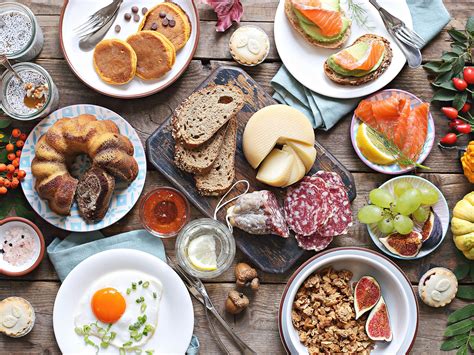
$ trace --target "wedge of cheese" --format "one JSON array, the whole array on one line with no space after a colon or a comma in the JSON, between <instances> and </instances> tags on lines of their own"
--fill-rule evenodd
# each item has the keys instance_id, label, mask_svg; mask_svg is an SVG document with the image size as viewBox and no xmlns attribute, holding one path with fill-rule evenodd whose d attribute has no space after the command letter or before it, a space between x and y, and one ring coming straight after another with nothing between
<instances>
[{"instance_id":1,"label":"wedge of cheese","mask_svg":"<svg viewBox=\"0 0 474 355\"><path fill-rule=\"evenodd\" d=\"M281 187L287 185L292 176L292 169L295 164L295 160L293 154L276 148L270 152L262 163L256 177L260 181L271 186Z\"/></svg>"},{"instance_id":2,"label":"wedge of cheese","mask_svg":"<svg viewBox=\"0 0 474 355\"><path fill-rule=\"evenodd\" d=\"M316 157L316 149L314 148L314 144L310 145L290 140L285 143L294 150L297 154L303 163L305 167L305 173L307 173L312 167L315 161Z\"/></svg>"},{"instance_id":3,"label":"wedge of cheese","mask_svg":"<svg viewBox=\"0 0 474 355\"><path fill-rule=\"evenodd\" d=\"M294 156L294 163L291 169L290 174L290 178L288 182L283 186L285 187L291 185L297 182L303 178L306 172L305 166L302 161L299 157L295 150L288 145L284 145L282 149L282 151L286 152Z\"/></svg>"}]
</instances>

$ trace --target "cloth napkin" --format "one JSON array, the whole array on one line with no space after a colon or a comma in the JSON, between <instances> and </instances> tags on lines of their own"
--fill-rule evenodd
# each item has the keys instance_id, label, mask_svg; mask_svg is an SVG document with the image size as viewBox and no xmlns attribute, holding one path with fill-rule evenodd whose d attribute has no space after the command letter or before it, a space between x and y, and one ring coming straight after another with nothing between
<instances>
[{"instance_id":1,"label":"cloth napkin","mask_svg":"<svg viewBox=\"0 0 474 355\"><path fill-rule=\"evenodd\" d=\"M296 80L283 65L274 77L271 82L275 92L273 96L277 101L294 107L304 113L310 120L314 128L319 128L324 130L328 130L334 126L339 120L354 109L360 100L360 98L352 99L335 99L318 94L305 87ZM411 13L414 26L414 30L428 42L435 37L450 20L450 16L443 4L442 0L406 0Z\"/></svg>"},{"instance_id":2,"label":"cloth napkin","mask_svg":"<svg viewBox=\"0 0 474 355\"><path fill-rule=\"evenodd\" d=\"M86 233L72 233L64 239L55 238L47 249L48 255L60 279L62 282L73 268L88 257L105 250L124 248L134 249L149 253L157 257L166 262L165 250L161 239L152 235L145 230L136 230L109 237L106 237L98 231ZM188 349L186 353L189 355L194 355L199 353L199 342L197 337L193 335Z\"/></svg>"}]
</instances>

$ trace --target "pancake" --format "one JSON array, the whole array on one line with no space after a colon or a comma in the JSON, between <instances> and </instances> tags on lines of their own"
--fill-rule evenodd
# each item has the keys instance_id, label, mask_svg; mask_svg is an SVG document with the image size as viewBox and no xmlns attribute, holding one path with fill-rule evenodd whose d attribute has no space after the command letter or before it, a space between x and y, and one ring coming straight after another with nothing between
<instances>
[{"instance_id":1,"label":"pancake","mask_svg":"<svg viewBox=\"0 0 474 355\"><path fill-rule=\"evenodd\" d=\"M153 23L157 25L155 31L161 33L167 37L175 47L177 51L185 46L191 34L191 24L187 15L180 6L172 2L165 2L157 5L146 13L139 27L139 30L152 30ZM175 23L174 27L169 25L169 21L170 17ZM160 17L160 13L164 14L166 17ZM163 24L168 22L167 27Z\"/></svg>"},{"instance_id":2,"label":"pancake","mask_svg":"<svg viewBox=\"0 0 474 355\"><path fill-rule=\"evenodd\" d=\"M127 37L127 42L133 49L137 56L137 62L136 75L145 80L158 79L167 73L175 63L176 55L175 47L173 45L165 36L158 32L154 31L140 31Z\"/></svg>"},{"instance_id":3,"label":"pancake","mask_svg":"<svg viewBox=\"0 0 474 355\"><path fill-rule=\"evenodd\" d=\"M127 83L132 80L135 75L137 63L137 57L135 52L131 46L127 42L117 39L106 39L98 43L95 47L93 57L94 67L100 78L107 83L114 85L122 85Z\"/></svg>"}]
</instances>

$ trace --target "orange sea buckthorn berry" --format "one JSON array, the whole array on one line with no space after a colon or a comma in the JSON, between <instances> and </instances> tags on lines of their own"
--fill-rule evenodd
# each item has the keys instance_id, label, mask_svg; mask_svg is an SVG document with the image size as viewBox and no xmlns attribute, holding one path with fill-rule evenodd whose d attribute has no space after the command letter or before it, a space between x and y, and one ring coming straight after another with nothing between
<instances>
[{"instance_id":1,"label":"orange sea buckthorn berry","mask_svg":"<svg viewBox=\"0 0 474 355\"><path fill-rule=\"evenodd\" d=\"M0 177L0 187L4 185L4 178L2 177Z\"/></svg>"},{"instance_id":2,"label":"orange sea buckthorn berry","mask_svg":"<svg viewBox=\"0 0 474 355\"><path fill-rule=\"evenodd\" d=\"M1 188L0 186L0 195L5 195L8 191L6 187L2 186Z\"/></svg>"},{"instance_id":3,"label":"orange sea buckthorn berry","mask_svg":"<svg viewBox=\"0 0 474 355\"><path fill-rule=\"evenodd\" d=\"M12 130L12 133L11 133L14 138L18 138L21 134L21 131L18 129L16 128Z\"/></svg>"},{"instance_id":4,"label":"orange sea buckthorn berry","mask_svg":"<svg viewBox=\"0 0 474 355\"><path fill-rule=\"evenodd\" d=\"M21 155L21 150L17 150L16 152L16 156L19 158Z\"/></svg>"},{"instance_id":5,"label":"orange sea buckthorn berry","mask_svg":"<svg viewBox=\"0 0 474 355\"><path fill-rule=\"evenodd\" d=\"M11 187L11 181L9 180L4 180L4 187L9 188Z\"/></svg>"},{"instance_id":6,"label":"orange sea buckthorn berry","mask_svg":"<svg viewBox=\"0 0 474 355\"><path fill-rule=\"evenodd\" d=\"M19 136L19 139L25 141L27 138L27 134L23 133Z\"/></svg>"},{"instance_id":7,"label":"orange sea buckthorn berry","mask_svg":"<svg viewBox=\"0 0 474 355\"><path fill-rule=\"evenodd\" d=\"M13 173L15 169L15 166L11 164L7 165L7 170L9 173ZM8 175L7 176L8 178Z\"/></svg>"},{"instance_id":8,"label":"orange sea buckthorn berry","mask_svg":"<svg viewBox=\"0 0 474 355\"><path fill-rule=\"evenodd\" d=\"M12 160L16 159L16 154L14 153L10 153L7 155L7 159L10 161L14 161Z\"/></svg>"},{"instance_id":9,"label":"orange sea buckthorn berry","mask_svg":"<svg viewBox=\"0 0 474 355\"><path fill-rule=\"evenodd\" d=\"M2 163L0 163L0 172L4 172L8 169L7 168L6 164Z\"/></svg>"},{"instance_id":10,"label":"orange sea buckthorn berry","mask_svg":"<svg viewBox=\"0 0 474 355\"><path fill-rule=\"evenodd\" d=\"M23 140L19 140L16 142L16 146L19 148L22 148L24 146L24 142Z\"/></svg>"},{"instance_id":11,"label":"orange sea buckthorn berry","mask_svg":"<svg viewBox=\"0 0 474 355\"><path fill-rule=\"evenodd\" d=\"M8 143L5 147L6 151L9 152L13 152L14 150L14 145L10 143Z\"/></svg>"},{"instance_id":12,"label":"orange sea buckthorn berry","mask_svg":"<svg viewBox=\"0 0 474 355\"><path fill-rule=\"evenodd\" d=\"M23 180L25 178L26 174L27 173L23 170L19 170L17 174L17 175L20 180Z\"/></svg>"},{"instance_id":13,"label":"orange sea buckthorn berry","mask_svg":"<svg viewBox=\"0 0 474 355\"><path fill-rule=\"evenodd\" d=\"M12 161L12 165L16 168L20 167L19 166L19 160L20 159L16 158Z\"/></svg>"},{"instance_id":14,"label":"orange sea buckthorn berry","mask_svg":"<svg viewBox=\"0 0 474 355\"><path fill-rule=\"evenodd\" d=\"M11 183L11 187L12 189L16 189L19 185L19 183L20 183L18 179L14 178Z\"/></svg>"}]
</instances>

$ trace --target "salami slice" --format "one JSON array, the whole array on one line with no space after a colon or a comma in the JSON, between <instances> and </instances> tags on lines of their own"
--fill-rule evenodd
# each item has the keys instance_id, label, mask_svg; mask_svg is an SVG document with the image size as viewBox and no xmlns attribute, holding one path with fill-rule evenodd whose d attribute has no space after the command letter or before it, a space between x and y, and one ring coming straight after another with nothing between
<instances>
[{"instance_id":1,"label":"salami slice","mask_svg":"<svg viewBox=\"0 0 474 355\"><path fill-rule=\"evenodd\" d=\"M295 235L295 237L298 243L299 247L304 248L302 249L309 250L320 251L324 249L330 244L333 239L333 237L332 236L326 237L322 236L317 233L314 234L309 236Z\"/></svg>"},{"instance_id":2,"label":"salami slice","mask_svg":"<svg viewBox=\"0 0 474 355\"><path fill-rule=\"evenodd\" d=\"M345 184L344 184L342 179L339 174L335 173L337 172L332 172L320 170L312 176L317 176L323 179L328 185L329 186L340 186L346 188Z\"/></svg>"},{"instance_id":3,"label":"salami slice","mask_svg":"<svg viewBox=\"0 0 474 355\"><path fill-rule=\"evenodd\" d=\"M346 189L340 186L333 186L330 190L328 197L328 203L331 208L330 217L322 227L318 231L322 236L331 237L347 233L348 229L352 224L352 210Z\"/></svg>"}]
</instances>

